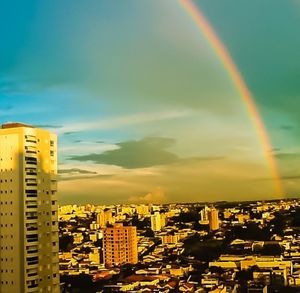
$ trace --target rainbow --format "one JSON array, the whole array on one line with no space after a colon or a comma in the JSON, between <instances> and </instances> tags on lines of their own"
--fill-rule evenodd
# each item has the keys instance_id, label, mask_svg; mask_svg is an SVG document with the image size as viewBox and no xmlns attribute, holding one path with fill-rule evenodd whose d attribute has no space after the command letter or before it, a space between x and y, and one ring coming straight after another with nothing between
<instances>
[{"instance_id":1,"label":"rainbow","mask_svg":"<svg viewBox=\"0 0 300 293\"><path fill-rule=\"evenodd\" d=\"M244 103L253 123L262 145L263 151L267 161L274 184L275 191L279 196L283 195L283 190L276 160L273 155L272 148L266 129L254 100L241 74L232 59L226 48L200 10L191 0L178 0L180 5L191 17L199 29L203 34L213 49L225 68Z\"/></svg>"}]
</instances>

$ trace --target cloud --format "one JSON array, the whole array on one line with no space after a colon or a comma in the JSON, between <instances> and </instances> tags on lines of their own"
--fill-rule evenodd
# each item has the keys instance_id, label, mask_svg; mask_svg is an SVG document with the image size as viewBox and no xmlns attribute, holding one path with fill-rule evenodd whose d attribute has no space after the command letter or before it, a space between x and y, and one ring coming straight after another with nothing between
<instances>
[{"instance_id":1,"label":"cloud","mask_svg":"<svg viewBox=\"0 0 300 293\"><path fill-rule=\"evenodd\" d=\"M14 106L10 104L2 104L0 107L0 115L4 115L8 113L6 112L9 112L14 109ZM1 90L1 81L0 83L0 92ZM1 101L1 97L0 99Z\"/></svg>"},{"instance_id":2,"label":"cloud","mask_svg":"<svg viewBox=\"0 0 300 293\"><path fill-rule=\"evenodd\" d=\"M38 125L32 125L35 127L39 128L54 129L58 129L64 127L60 125L41 124L36 124Z\"/></svg>"},{"instance_id":3,"label":"cloud","mask_svg":"<svg viewBox=\"0 0 300 293\"><path fill-rule=\"evenodd\" d=\"M285 175L281 176L281 180L299 180L300 179L300 175L296 174L297 175Z\"/></svg>"},{"instance_id":4,"label":"cloud","mask_svg":"<svg viewBox=\"0 0 300 293\"><path fill-rule=\"evenodd\" d=\"M76 140L70 144L66 144L62 145L59 149L59 154L64 156L63 157L76 155L80 156L84 155L88 153L102 153L110 150L114 150L119 148L119 146L114 144L108 144L102 143L104 144L93 143L82 141Z\"/></svg>"},{"instance_id":5,"label":"cloud","mask_svg":"<svg viewBox=\"0 0 300 293\"><path fill-rule=\"evenodd\" d=\"M284 160L299 159L300 157L300 153L298 152L290 153L286 153L283 152L279 153L275 153L276 158L281 159L279 160Z\"/></svg>"},{"instance_id":6,"label":"cloud","mask_svg":"<svg viewBox=\"0 0 300 293\"><path fill-rule=\"evenodd\" d=\"M7 111L13 109L13 106L11 105L5 105L0 107L0 111Z\"/></svg>"},{"instance_id":7,"label":"cloud","mask_svg":"<svg viewBox=\"0 0 300 293\"><path fill-rule=\"evenodd\" d=\"M133 196L129 196L128 201L132 203L164 203L166 202L166 198L165 194L162 190L161 188L157 188L155 191L148 193L144 195Z\"/></svg>"},{"instance_id":8,"label":"cloud","mask_svg":"<svg viewBox=\"0 0 300 293\"><path fill-rule=\"evenodd\" d=\"M186 163L192 163L208 161L217 161L224 160L228 157L224 156L197 156L199 157L195 157L183 158L178 161L179 164Z\"/></svg>"},{"instance_id":9,"label":"cloud","mask_svg":"<svg viewBox=\"0 0 300 293\"><path fill-rule=\"evenodd\" d=\"M138 168L142 168L160 165L176 163L181 159L177 155L167 150L167 149L175 144L175 140L171 138L155 137L148 137L141 140L135 140L127 141L116 144L120 148L113 150L108 150L101 154L93 153L86 155L77 156L73 156L69 157L70 160L83 161L91 161L98 164L106 164L115 165L130 169Z\"/></svg>"},{"instance_id":10,"label":"cloud","mask_svg":"<svg viewBox=\"0 0 300 293\"><path fill-rule=\"evenodd\" d=\"M279 127L283 130L289 131L294 129L294 126L290 125L282 125Z\"/></svg>"},{"instance_id":11,"label":"cloud","mask_svg":"<svg viewBox=\"0 0 300 293\"><path fill-rule=\"evenodd\" d=\"M103 153L98 152L87 154L70 156L66 159L82 162L92 162L96 164L101 164L114 165L129 169L143 168L147 168L155 166L174 164L182 164L205 161L217 161L226 159L226 156L203 156L182 158L167 149L175 145L176 141L175 139L162 137L148 137L140 140L132 140L119 143L112 145L108 145L109 149L103 149Z\"/></svg>"},{"instance_id":12,"label":"cloud","mask_svg":"<svg viewBox=\"0 0 300 293\"><path fill-rule=\"evenodd\" d=\"M4 94L15 92L19 90L20 90L20 85L15 80L11 79L2 79L1 77L0 82L0 89L1 93L6 93Z\"/></svg>"},{"instance_id":13,"label":"cloud","mask_svg":"<svg viewBox=\"0 0 300 293\"><path fill-rule=\"evenodd\" d=\"M82 179L84 183L86 180L95 179L97 180L105 178L109 178L113 176L114 175L95 174L97 175L87 174L81 174L83 175L77 174L79 175L65 176L59 176L58 180L59 182L70 181L74 182L74 184L76 184L75 182L78 182L79 179L80 183Z\"/></svg>"},{"instance_id":14,"label":"cloud","mask_svg":"<svg viewBox=\"0 0 300 293\"><path fill-rule=\"evenodd\" d=\"M29 115L30 119L28 119L28 121L32 120L32 114L40 114L45 112L48 111L47 107L44 108L36 105L32 105L28 106L29 104L24 105L19 102L19 100L15 99L14 102L16 104L12 105L8 104L9 105L2 105L0 108L0 115L5 119L9 121L16 121L16 117L18 116ZM2 98L0 95L0 104L6 102L6 98L5 94ZM24 117L22 117L22 119L24 123ZM29 121L28 124L32 124ZM1 93L1 88L0 91Z\"/></svg>"},{"instance_id":15,"label":"cloud","mask_svg":"<svg viewBox=\"0 0 300 293\"><path fill-rule=\"evenodd\" d=\"M94 177L101 174L95 171L77 168L69 168L67 169L59 169L58 172L58 180L61 181L77 180L82 179L86 179Z\"/></svg>"},{"instance_id":16,"label":"cloud","mask_svg":"<svg viewBox=\"0 0 300 293\"><path fill-rule=\"evenodd\" d=\"M291 173L291 171L284 172L286 173L284 174L281 173L280 178L280 180L299 180L300 178L299 170L294 169ZM261 177L263 178L258 178L255 180L262 181L268 181L268 180L270 181L275 180L271 177Z\"/></svg>"},{"instance_id":17,"label":"cloud","mask_svg":"<svg viewBox=\"0 0 300 293\"><path fill-rule=\"evenodd\" d=\"M271 151L274 153L279 152L281 149L282 148L274 147Z\"/></svg>"},{"instance_id":18,"label":"cloud","mask_svg":"<svg viewBox=\"0 0 300 293\"><path fill-rule=\"evenodd\" d=\"M174 111L155 112L151 112L139 113L121 116L119 117L105 118L91 122L74 123L74 124L67 125L58 130L58 134L70 135L77 132L97 130L107 130L111 129L120 128L127 126L137 125L137 124L154 122L158 121L167 120L186 117L193 114L193 111L189 110L172 110Z\"/></svg>"},{"instance_id":19,"label":"cloud","mask_svg":"<svg viewBox=\"0 0 300 293\"><path fill-rule=\"evenodd\" d=\"M58 170L58 173L61 174L97 174L97 172L93 171L85 170L77 168L74 168L70 169L62 169Z\"/></svg>"},{"instance_id":20,"label":"cloud","mask_svg":"<svg viewBox=\"0 0 300 293\"><path fill-rule=\"evenodd\" d=\"M64 132L63 135L71 135L76 133L78 131L67 131L69 132Z\"/></svg>"},{"instance_id":21,"label":"cloud","mask_svg":"<svg viewBox=\"0 0 300 293\"><path fill-rule=\"evenodd\" d=\"M73 203L86 203L103 204L137 202L192 202L225 200L245 200L251 198L252 200L275 197L273 180L262 180L258 183L256 178L270 178L269 169L263 165L253 163L243 162L228 159L218 160L204 160L200 161L188 160L181 160L177 163L149 168L139 169L124 169L120 167L109 165L90 164L87 170L95 170L99 173L96 175L87 175L83 179L77 178L65 180L59 182L59 188L61 196L60 200L62 204ZM78 162L85 170L83 162ZM64 168L68 168L66 163ZM111 170L104 170L108 168ZM109 176L102 176L105 174Z\"/></svg>"}]
</instances>

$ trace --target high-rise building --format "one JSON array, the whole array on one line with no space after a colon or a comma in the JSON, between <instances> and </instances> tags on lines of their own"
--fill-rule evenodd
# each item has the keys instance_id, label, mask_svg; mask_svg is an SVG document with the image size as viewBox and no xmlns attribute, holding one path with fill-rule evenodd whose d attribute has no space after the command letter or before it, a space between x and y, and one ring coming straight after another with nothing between
<instances>
[{"instance_id":1,"label":"high-rise building","mask_svg":"<svg viewBox=\"0 0 300 293\"><path fill-rule=\"evenodd\" d=\"M165 212L161 212L163 213L160 213L161 221L161 228L164 228L166 226L167 222L167 214Z\"/></svg>"},{"instance_id":2,"label":"high-rise building","mask_svg":"<svg viewBox=\"0 0 300 293\"><path fill-rule=\"evenodd\" d=\"M59 292L58 225L56 185L57 163L57 136L47 131L18 123L3 124L0 130L0 251L0 293L11 293L20 292L24 293L35 292Z\"/></svg>"},{"instance_id":3,"label":"high-rise building","mask_svg":"<svg viewBox=\"0 0 300 293\"><path fill-rule=\"evenodd\" d=\"M149 206L147 205L141 204L143 205L137 205L136 208L136 212L139 216L143 217L141 216L149 215Z\"/></svg>"},{"instance_id":4,"label":"high-rise building","mask_svg":"<svg viewBox=\"0 0 300 293\"><path fill-rule=\"evenodd\" d=\"M111 209L105 209L97 214L97 224L99 224L101 228L102 227L106 227L108 223L109 224L113 224L114 222L114 220Z\"/></svg>"},{"instance_id":5,"label":"high-rise building","mask_svg":"<svg viewBox=\"0 0 300 293\"><path fill-rule=\"evenodd\" d=\"M104 258L106 266L116 266L128 263L129 264L135 264L138 262L137 239L137 234L136 227L132 226L124 226L120 223L116 223L113 227L109 227L104 230L103 244L104 250Z\"/></svg>"},{"instance_id":6,"label":"high-rise building","mask_svg":"<svg viewBox=\"0 0 300 293\"><path fill-rule=\"evenodd\" d=\"M208 220L209 209L206 205L205 206L200 212L201 221L204 225L204 223L208 223L209 219Z\"/></svg>"},{"instance_id":7,"label":"high-rise building","mask_svg":"<svg viewBox=\"0 0 300 293\"><path fill-rule=\"evenodd\" d=\"M160 231L162 227L161 219L161 215L160 212L155 212L155 213L151 215L151 229L156 232Z\"/></svg>"},{"instance_id":8,"label":"high-rise building","mask_svg":"<svg viewBox=\"0 0 300 293\"><path fill-rule=\"evenodd\" d=\"M219 229L219 223L218 210L216 208L212 207L212 209L211 207L208 213L209 227L211 231L214 231Z\"/></svg>"}]
</instances>

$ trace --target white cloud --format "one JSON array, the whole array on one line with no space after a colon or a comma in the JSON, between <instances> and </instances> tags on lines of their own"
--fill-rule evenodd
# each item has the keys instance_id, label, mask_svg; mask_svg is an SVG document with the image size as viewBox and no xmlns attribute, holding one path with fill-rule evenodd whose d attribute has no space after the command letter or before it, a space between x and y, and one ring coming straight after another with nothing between
<instances>
[{"instance_id":1,"label":"white cloud","mask_svg":"<svg viewBox=\"0 0 300 293\"><path fill-rule=\"evenodd\" d=\"M64 173L59 175L62 180L69 180L73 178L76 179L84 179L93 178L97 179L99 176L105 176L114 175L114 181L117 177L121 178L124 176L131 179L136 178L140 176L160 176L161 174L159 168L150 168L130 169L126 169L122 167L113 165L97 164L82 162L71 163L67 162L68 163L63 163L59 164L59 170L70 170L75 169L84 170L90 173L80 174L80 178L78 178L78 174L74 173Z\"/></svg>"},{"instance_id":2,"label":"white cloud","mask_svg":"<svg viewBox=\"0 0 300 293\"><path fill-rule=\"evenodd\" d=\"M106 151L118 149L120 147L114 144L110 144L100 143L102 144L96 143L76 143L78 144L74 144L68 145L64 144L63 146L59 146L59 153L63 155L79 155L89 153L101 153Z\"/></svg>"},{"instance_id":3,"label":"white cloud","mask_svg":"<svg viewBox=\"0 0 300 293\"><path fill-rule=\"evenodd\" d=\"M129 202L136 203L162 203L166 202L166 197L164 193L161 188L158 188L152 192L148 193L149 194L134 196L130 196L128 199Z\"/></svg>"},{"instance_id":4,"label":"white cloud","mask_svg":"<svg viewBox=\"0 0 300 293\"><path fill-rule=\"evenodd\" d=\"M64 169L82 169L99 174L104 175L110 175L119 174L122 170L124 168L112 165L106 165L96 164L84 162L77 162L75 163L65 163L59 164L59 169L63 170ZM87 174L88 177L91 177L91 174ZM67 173L65 176L69 176Z\"/></svg>"},{"instance_id":5,"label":"white cloud","mask_svg":"<svg viewBox=\"0 0 300 293\"><path fill-rule=\"evenodd\" d=\"M173 119L185 117L191 115L193 112L190 110L171 110L173 111L137 113L118 117L107 118L96 120L90 122L74 123L65 126L59 129L53 129L53 131L59 134L69 132L74 132L96 130L105 130L117 128L121 128L125 126L137 125L138 124Z\"/></svg>"}]
</instances>

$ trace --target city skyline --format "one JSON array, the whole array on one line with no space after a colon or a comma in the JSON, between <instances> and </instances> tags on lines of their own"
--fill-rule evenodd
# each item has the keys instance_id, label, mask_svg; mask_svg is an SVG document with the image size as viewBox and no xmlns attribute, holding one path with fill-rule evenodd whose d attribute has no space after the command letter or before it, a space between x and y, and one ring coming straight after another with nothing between
<instances>
[{"instance_id":1,"label":"city skyline","mask_svg":"<svg viewBox=\"0 0 300 293\"><path fill-rule=\"evenodd\" d=\"M73 288L69 292L101 292L187 292L233 293L268 292L299 292L300 279L299 272L299 221L300 203L299 199L286 199L282 200L239 202L235 203L221 202L209 206L202 204L166 204L162 205L148 204L100 205L63 205L59 207L60 237L60 271L62 288ZM136 263L136 252L138 252L138 263Z\"/></svg>"},{"instance_id":2,"label":"city skyline","mask_svg":"<svg viewBox=\"0 0 300 293\"><path fill-rule=\"evenodd\" d=\"M243 103L228 74L204 35L178 1L150 1L142 4L137 1L122 3L98 1L91 1L89 5L80 0L71 7L65 1L23 3L16 1L20 8L17 13L12 2L4 1L1 5L1 36L5 40L0 48L1 54L6 57L0 65L0 122L17 121L51 130L59 135L59 199L60 203L191 202L223 200L278 198L259 138ZM296 58L300 45L296 30L300 23L300 1L274 1L271 6L260 1L241 3L229 0L226 4L221 1L192 1L200 8L229 52L252 94L267 130L280 171L285 197L297 196L299 192L299 129L298 106L300 61Z\"/></svg>"}]
</instances>

